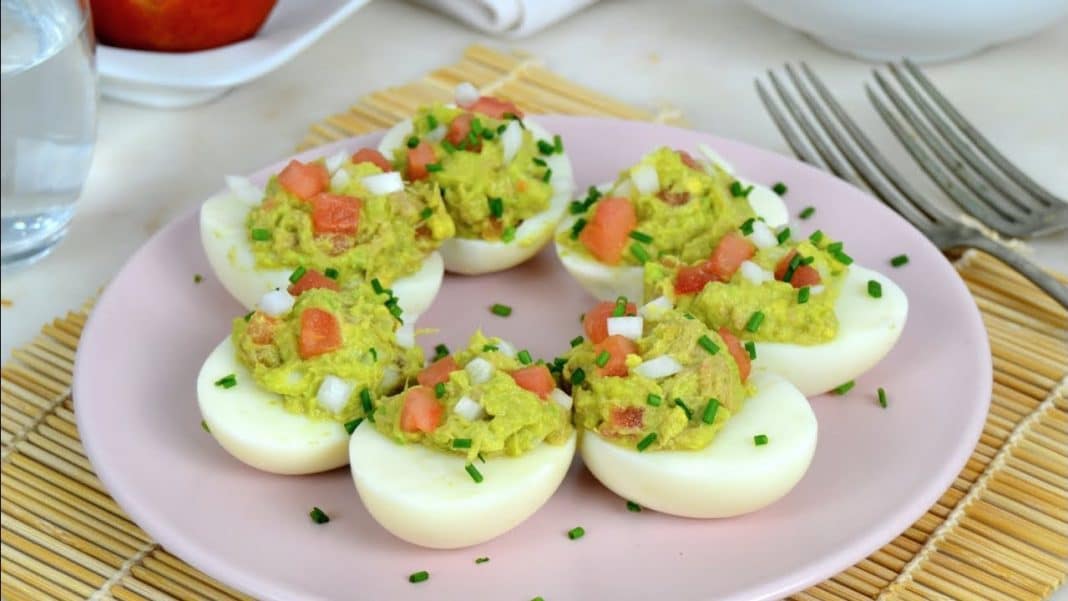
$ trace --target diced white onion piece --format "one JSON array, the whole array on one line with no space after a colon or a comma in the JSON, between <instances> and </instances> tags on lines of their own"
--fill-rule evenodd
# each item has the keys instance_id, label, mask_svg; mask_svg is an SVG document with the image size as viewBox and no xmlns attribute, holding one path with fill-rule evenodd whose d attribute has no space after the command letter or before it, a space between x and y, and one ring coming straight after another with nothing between
<instances>
[{"instance_id":1,"label":"diced white onion piece","mask_svg":"<svg viewBox=\"0 0 1068 601\"><path fill-rule=\"evenodd\" d=\"M665 296L660 296L639 308L639 314L646 319L652 321L656 319L666 311L670 310L673 306L671 300Z\"/></svg>"},{"instance_id":2,"label":"diced white onion piece","mask_svg":"<svg viewBox=\"0 0 1068 601\"><path fill-rule=\"evenodd\" d=\"M472 384L476 385L484 383L490 380L494 373L495 367L488 361L480 357L476 357L467 363L464 368L468 375Z\"/></svg>"},{"instance_id":3,"label":"diced white onion piece","mask_svg":"<svg viewBox=\"0 0 1068 601\"><path fill-rule=\"evenodd\" d=\"M349 155L342 151L338 152L325 159L324 163L327 169L331 174L335 172L349 159Z\"/></svg>"},{"instance_id":4,"label":"diced white onion piece","mask_svg":"<svg viewBox=\"0 0 1068 601\"><path fill-rule=\"evenodd\" d=\"M810 293L813 294L818 294L822 293L825 289L823 285L815 285L810 288Z\"/></svg>"},{"instance_id":5,"label":"diced white onion piece","mask_svg":"<svg viewBox=\"0 0 1068 601\"><path fill-rule=\"evenodd\" d=\"M623 316L619 317L611 317L607 318L607 329L608 335L620 335L631 340L637 340L641 338L643 330L643 318L638 316Z\"/></svg>"},{"instance_id":6,"label":"diced white onion piece","mask_svg":"<svg viewBox=\"0 0 1068 601\"><path fill-rule=\"evenodd\" d=\"M439 142L446 136L447 131L444 125L439 125L424 135L424 139L425 139L431 142Z\"/></svg>"},{"instance_id":7,"label":"diced white onion piece","mask_svg":"<svg viewBox=\"0 0 1068 601\"><path fill-rule=\"evenodd\" d=\"M485 414L484 408L476 401L464 394L457 402L454 408L455 413L469 421L475 421L481 419Z\"/></svg>"},{"instance_id":8,"label":"diced white onion piece","mask_svg":"<svg viewBox=\"0 0 1068 601\"><path fill-rule=\"evenodd\" d=\"M480 92L474 85L469 82L462 82L456 86L454 93L454 98L456 105L462 108L467 108L476 102L480 97Z\"/></svg>"},{"instance_id":9,"label":"diced white onion piece","mask_svg":"<svg viewBox=\"0 0 1068 601\"><path fill-rule=\"evenodd\" d=\"M503 153L503 163L508 164L513 160L520 148L523 140L523 132L521 127L516 120L510 120L504 131L500 135Z\"/></svg>"},{"instance_id":10,"label":"diced white onion piece","mask_svg":"<svg viewBox=\"0 0 1068 601\"><path fill-rule=\"evenodd\" d=\"M776 236L767 224L760 220L753 221L753 230L749 237L759 248L769 248L777 245L778 241Z\"/></svg>"},{"instance_id":11,"label":"diced white onion piece","mask_svg":"<svg viewBox=\"0 0 1068 601\"><path fill-rule=\"evenodd\" d=\"M635 373L648 378L655 379L659 379L671 376L681 371L683 367L679 362L669 355L663 355L652 359L648 360L640 364L634 368Z\"/></svg>"},{"instance_id":12,"label":"diced white onion piece","mask_svg":"<svg viewBox=\"0 0 1068 601\"><path fill-rule=\"evenodd\" d=\"M317 398L320 405L332 412L337 413L346 405L354 387L352 383L331 374L328 374L323 380L317 392Z\"/></svg>"},{"instance_id":13,"label":"diced white onion piece","mask_svg":"<svg viewBox=\"0 0 1068 601\"><path fill-rule=\"evenodd\" d=\"M630 178L634 185L641 194L654 194L660 190L660 183L656 169L652 165L642 164L631 169Z\"/></svg>"},{"instance_id":14,"label":"diced white onion piece","mask_svg":"<svg viewBox=\"0 0 1068 601\"><path fill-rule=\"evenodd\" d=\"M380 387L380 391L387 392L391 391L401 384L401 373L397 367L390 365L383 368L383 373L382 382Z\"/></svg>"},{"instance_id":15,"label":"diced white onion piece","mask_svg":"<svg viewBox=\"0 0 1068 601\"><path fill-rule=\"evenodd\" d=\"M230 191L237 197L248 204L253 205L260 203L264 196L264 191L253 184L247 178L239 176L226 176L225 181Z\"/></svg>"},{"instance_id":16,"label":"diced white onion piece","mask_svg":"<svg viewBox=\"0 0 1068 601\"><path fill-rule=\"evenodd\" d=\"M571 410L573 403L572 397L562 390L558 388L554 388L548 396L566 410Z\"/></svg>"},{"instance_id":17,"label":"diced white onion piece","mask_svg":"<svg viewBox=\"0 0 1068 601\"><path fill-rule=\"evenodd\" d=\"M773 279L773 274L765 270L754 262L746 260L740 266L740 271L743 277L755 284L760 284Z\"/></svg>"},{"instance_id":18,"label":"diced white onion piece","mask_svg":"<svg viewBox=\"0 0 1068 601\"><path fill-rule=\"evenodd\" d=\"M373 175L362 178L361 183L371 194L379 196L391 194L403 190L403 181L399 172L392 171Z\"/></svg>"},{"instance_id":19,"label":"diced white onion piece","mask_svg":"<svg viewBox=\"0 0 1068 601\"><path fill-rule=\"evenodd\" d=\"M699 144L698 147L699 151L713 164L719 166L721 169L729 174L734 174L734 167L724 159L717 153L705 144Z\"/></svg>"},{"instance_id":20,"label":"diced white onion piece","mask_svg":"<svg viewBox=\"0 0 1068 601\"><path fill-rule=\"evenodd\" d=\"M331 190L336 191L342 191L347 187L350 181L350 177L346 169L339 169L333 173L330 183Z\"/></svg>"},{"instance_id":21,"label":"diced white onion piece","mask_svg":"<svg viewBox=\"0 0 1068 601\"><path fill-rule=\"evenodd\" d=\"M515 346L508 342L504 340L499 340L496 344L500 352L511 358L515 358L518 352Z\"/></svg>"},{"instance_id":22,"label":"diced white onion piece","mask_svg":"<svg viewBox=\"0 0 1068 601\"><path fill-rule=\"evenodd\" d=\"M277 317L287 312L293 307L295 300L287 291L278 289L265 293L259 303L259 310L270 317Z\"/></svg>"},{"instance_id":23,"label":"diced white onion piece","mask_svg":"<svg viewBox=\"0 0 1068 601\"><path fill-rule=\"evenodd\" d=\"M395 331L395 338L398 345L407 348L411 348L415 346L415 340L414 323L404 323Z\"/></svg>"}]
</instances>

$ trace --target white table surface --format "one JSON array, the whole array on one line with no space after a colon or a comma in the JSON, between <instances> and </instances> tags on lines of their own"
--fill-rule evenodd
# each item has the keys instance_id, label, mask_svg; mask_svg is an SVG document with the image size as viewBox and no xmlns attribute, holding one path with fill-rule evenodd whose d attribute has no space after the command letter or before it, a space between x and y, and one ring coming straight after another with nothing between
<instances>
[{"instance_id":1,"label":"white table surface","mask_svg":"<svg viewBox=\"0 0 1068 601\"><path fill-rule=\"evenodd\" d=\"M153 110L104 100L100 108L98 139L92 169L68 238L51 256L29 269L3 275L0 296L13 304L0 310L2 357L6 362L12 348L28 342L45 321L79 305L106 284L126 259L164 224L193 207L222 186L222 175L249 172L289 154L310 123L345 108L364 93L413 80L435 67L456 61L469 43L506 44L471 31L450 20L408 4L384 1L365 7L284 67L210 104L182 110ZM869 106L861 84L870 81L871 65L828 51L805 36L771 22L739 2L692 1L671 3L604 1L546 31L512 44L542 57L550 68L577 82L639 106L675 105L698 128L789 154L784 142L765 114L753 90L753 77L786 60L805 60L818 71L891 157L903 158L903 151ZM1068 197L1068 124L1063 112L1068 96L1068 22L1062 22L1029 39L992 49L962 61L929 67L928 73L974 123L1033 177L1061 197ZM1032 242L1036 259L1044 265L1068 272L1068 237L1065 233ZM389 56L388 48L403 49L403 56ZM918 171L907 169L932 189Z\"/></svg>"}]
</instances>

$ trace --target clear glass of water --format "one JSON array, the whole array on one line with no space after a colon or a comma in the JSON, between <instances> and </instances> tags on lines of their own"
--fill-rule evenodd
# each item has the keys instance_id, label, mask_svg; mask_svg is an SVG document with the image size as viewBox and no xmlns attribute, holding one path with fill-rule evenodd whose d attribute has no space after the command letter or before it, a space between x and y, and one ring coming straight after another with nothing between
<instances>
[{"instance_id":1,"label":"clear glass of water","mask_svg":"<svg viewBox=\"0 0 1068 601\"><path fill-rule=\"evenodd\" d=\"M0 266L5 271L15 266L26 265L48 254L65 235L90 166L95 136L97 93L93 34L87 0L0 0L2 40L0 51L2 55L0 134L2 141L2 197L0 201Z\"/></svg>"}]
</instances>

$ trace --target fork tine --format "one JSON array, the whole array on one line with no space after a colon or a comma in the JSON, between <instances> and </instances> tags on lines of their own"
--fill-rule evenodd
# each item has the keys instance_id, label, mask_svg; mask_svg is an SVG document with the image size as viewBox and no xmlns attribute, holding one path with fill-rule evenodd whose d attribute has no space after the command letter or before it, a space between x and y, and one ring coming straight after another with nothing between
<instances>
[{"instance_id":1,"label":"fork tine","mask_svg":"<svg viewBox=\"0 0 1068 601\"><path fill-rule=\"evenodd\" d=\"M925 141L953 173L967 185L989 206L1001 213L1014 216L1014 221L1027 221L1034 211L1045 207L1026 192L999 174L976 155L969 146L923 96L896 64L890 63L888 67L900 86L954 150L956 154L935 138ZM990 185L1001 192L1015 207L1004 205L992 192ZM914 129L922 135L931 135L929 128L925 134L914 124ZM879 83L888 94L890 89L884 82ZM985 182L976 177L976 173L983 178ZM964 158L963 164L958 157ZM899 111L904 111L899 104Z\"/></svg>"},{"instance_id":2,"label":"fork tine","mask_svg":"<svg viewBox=\"0 0 1068 601\"><path fill-rule=\"evenodd\" d=\"M805 63L800 63L809 80L864 155L858 153L791 66L787 64L787 71L801 95L836 146L853 166L872 190L881 198L920 229L930 227L931 223L950 219L942 211L922 198L877 150L828 90ZM882 176L872 167L873 163Z\"/></svg>"},{"instance_id":3,"label":"fork tine","mask_svg":"<svg viewBox=\"0 0 1068 601\"><path fill-rule=\"evenodd\" d=\"M822 164L818 155L803 141L782 111L772 99L759 79L755 79L755 85L758 93L766 109L772 118L776 126L797 157L801 160L819 168Z\"/></svg>"},{"instance_id":4,"label":"fork tine","mask_svg":"<svg viewBox=\"0 0 1068 601\"><path fill-rule=\"evenodd\" d=\"M1020 186L1025 189L1047 206L1052 206L1066 202L1049 192L1020 170L998 151L993 146L941 93L912 61L905 59L903 64L912 77L918 82L925 92L983 154L987 159L999 168L1011 179Z\"/></svg>"},{"instance_id":5,"label":"fork tine","mask_svg":"<svg viewBox=\"0 0 1068 601\"><path fill-rule=\"evenodd\" d=\"M880 101L870 86L866 86L869 97L882 118L916 161L947 195L966 211L986 225L1004 234L1015 236L1026 233L1028 228L1020 224L1020 216L1000 209L996 200L984 196L982 200L965 187L960 185L950 174L950 170L969 186L978 185L983 187L957 158L950 156L950 151L936 139L934 134L881 74L877 71L873 71L876 81L913 130L907 130ZM934 153L937 159L933 158L915 138L919 137ZM939 160L948 167L949 171L939 165Z\"/></svg>"}]
</instances>

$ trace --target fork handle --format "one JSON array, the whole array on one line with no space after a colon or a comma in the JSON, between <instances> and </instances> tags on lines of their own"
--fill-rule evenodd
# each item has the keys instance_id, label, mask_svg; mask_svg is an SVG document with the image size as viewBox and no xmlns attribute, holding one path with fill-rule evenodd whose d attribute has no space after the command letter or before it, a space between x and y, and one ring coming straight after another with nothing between
<instances>
[{"instance_id":1,"label":"fork handle","mask_svg":"<svg viewBox=\"0 0 1068 601\"><path fill-rule=\"evenodd\" d=\"M980 250L998 258L1029 280L1052 298L1063 307L1068 309L1068 288L1033 262L1017 252L982 235L977 235L969 239L962 245Z\"/></svg>"}]
</instances>

